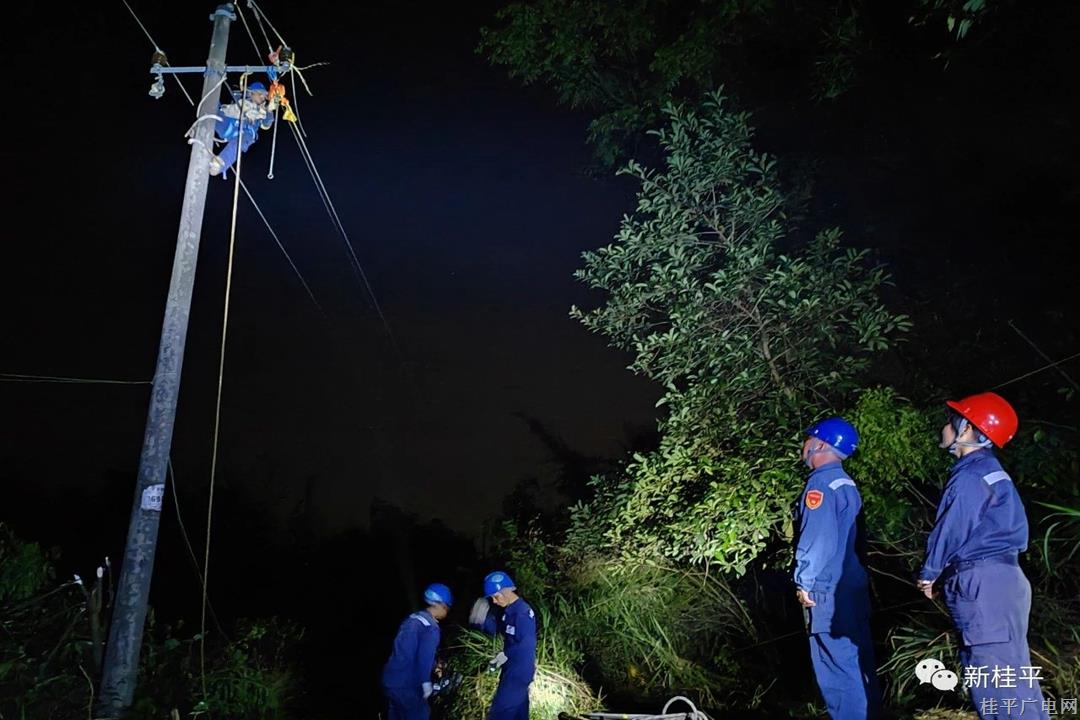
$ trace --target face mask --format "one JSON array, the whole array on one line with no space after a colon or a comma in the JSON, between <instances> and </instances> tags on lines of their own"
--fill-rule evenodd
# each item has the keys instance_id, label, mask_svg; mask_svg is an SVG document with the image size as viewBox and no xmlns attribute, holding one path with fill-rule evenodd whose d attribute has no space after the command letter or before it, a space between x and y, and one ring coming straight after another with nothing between
<instances>
[{"instance_id":1,"label":"face mask","mask_svg":"<svg viewBox=\"0 0 1080 720\"><path fill-rule=\"evenodd\" d=\"M969 447L984 448L991 446L991 441L984 436L981 432L973 428L976 438L976 442L964 441L960 441L960 436L968 427L972 427L967 419L960 416L955 416L950 421L955 433L955 437L953 441L947 448L948 452L957 457L961 457L960 448Z\"/></svg>"},{"instance_id":2,"label":"face mask","mask_svg":"<svg viewBox=\"0 0 1080 720\"><path fill-rule=\"evenodd\" d=\"M818 454L822 452L825 448L819 446L808 451L804 458L804 463L810 470L814 469L812 461L813 457Z\"/></svg>"}]
</instances>

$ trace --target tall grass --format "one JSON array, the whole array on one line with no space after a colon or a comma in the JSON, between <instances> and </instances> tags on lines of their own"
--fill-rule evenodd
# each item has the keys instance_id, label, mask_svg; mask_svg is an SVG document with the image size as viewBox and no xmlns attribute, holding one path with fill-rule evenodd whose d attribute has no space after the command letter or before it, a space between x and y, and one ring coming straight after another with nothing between
<instances>
[{"instance_id":1,"label":"tall grass","mask_svg":"<svg viewBox=\"0 0 1080 720\"><path fill-rule=\"evenodd\" d=\"M653 700L680 693L711 707L728 706L735 697L745 704L759 694L760 687L747 687L745 670L733 658L734 649L757 641L755 622L722 576L695 569L676 569L649 564L628 565L603 562L581 564L570 577L576 592L574 602L564 604L564 620L577 638L603 683L615 692Z\"/></svg>"},{"instance_id":2,"label":"tall grass","mask_svg":"<svg viewBox=\"0 0 1080 720\"><path fill-rule=\"evenodd\" d=\"M537 609L538 623L537 667L535 677L530 687L530 720L556 720L561 712L579 714L602 709L602 699L576 671L582 658L576 644L553 624L551 614L541 607ZM485 717L498 683L498 672L488 672L488 662L501 649L502 641L479 632L468 630L459 634L449 649L450 659L448 670L462 676L462 684L445 697L438 698L435 703L444 707L444 716L458 720L481 720Z\"/></svg>"}]
</instances>

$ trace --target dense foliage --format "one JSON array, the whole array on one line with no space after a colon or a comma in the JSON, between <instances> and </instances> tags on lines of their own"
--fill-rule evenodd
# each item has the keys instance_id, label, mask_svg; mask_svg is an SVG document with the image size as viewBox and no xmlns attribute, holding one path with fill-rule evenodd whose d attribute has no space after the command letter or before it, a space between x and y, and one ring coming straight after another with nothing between
<instances>
[{"instance_id":1,"label":"dense foliage","mask_svg":"<svg viewBox=\"0 0 1080 720\"><path fill-rule=\"evenodd\" d=\"M721 93L708 96L700 109L668 106L668 125L656 133L666 161L661 172L631 162L625 171L640 183L636 212L625 218L615 243L587 254L578 278L604 293L607 302L591 311L574 308L571 314L633 356L630 368L665 387L660 404L666 408L659 450L636 457L622 477L595 479L596 499L575 508L571 542L597 545L597 550L714 564L741 574L786 517L800 480L787 448L801 429L853 389L871 354L887 348L909 322L883 305L878 292L889 279L882 268L869 264L866 252L841 246L839 229L825 229L801 246L785 222L772 159L753 150L748 115L729 110Z\"/></svg>"},{"instance_id":2,"label":"dense foliage","mask_svg":"<svg viewBox=\"0 0 1080 720\"><path fill-rule=\"evenodd\" d=\"M663 127L654 132L664 163L656 170L632 161L621 171L639 184L637 203L611 244L586 254L578 276L603 298L595 309L572 308L572 316L631 356L629 368L663 387L658 448L636 454L620 471L592 478L588 498L572 507L567 524L508 525L499 555L548 610L561 641L582 654L577 665L584 677L618 701L639 707L680 692L719 710L760 709L770 715L819 716L808 700L814 689L771 682L781 651L803 652L801 620L790 605L791 511L805 475L796 458L802 428L825 413L842 413L861 430L864 442L848 464L864 499L881 666L891 707L910 716L947 700L912 681L911 668L918 658L935 657L955 664L956 646L943 604L926 600L911 586L951 458L936 446L943 415L874 383L873 362L903 338L911 323L882 300L890 277L832 227L808 235L789 221L774 159L754 151L748 115L731 110L723 95L714 92L695 105L666 105ZM1029 573L1037 592L1030 637L1034 658L1046 669L1046 692L1067 697L1080 675L1076 568L1078 485L1075 437L1029 425L1003 456L1029 504L1033 541ZM924 717L951 717L941 708Z\"/></svg>"},{"instance_id":3,"label":"dense foliage","mask_svg":"<svg viewBox=\"0 0 1080 720\"><path fill-rule=\"evenodd\" d=\"M55 578L54 559L37 545L20 540L0 524L0 677L0 718L66 719L91 716L111 601L110 577L106 563L93 578L60 582ZM219 716L247 720L278 720L287 717L299 691L292 650L302 635L295 626L275 620L241 621L231 642L219 637L208 640L205 694L198 650L198 636L186 633L182 624L172 627L158 625L152 612L148 618L140 660L139 683L131 713L133 719L159 720L176 711L187 717Z\"/></svg>"},{"instance_id":4,"label":"dense foliage","mask_svg":"<svg viewBox=\"0 0 1080 720\"><path fill-rule=\"evenodd\" d=\"M704 0L687 4L673 0L634 0L630 2L598 2L594 0L516 0L498 11L495 23L481 31L480 52L526 84L539 83L552 87L561 102L591 114L588 135L602 164L613 166L633 153L644 129L658 125L666 101L696 99L720 84L737 84L779 49L800 59L793 73L803 78L807 94L821 100L833 100L845 94L859 79L859 69L874 52L898 52L886 39L898 33L910 35L917 54L947 58L958 42L1006 0L912 0L886 10L882 4L856 0L823 0L795 3L778 0Z\"/></svg>"}]
</instances>

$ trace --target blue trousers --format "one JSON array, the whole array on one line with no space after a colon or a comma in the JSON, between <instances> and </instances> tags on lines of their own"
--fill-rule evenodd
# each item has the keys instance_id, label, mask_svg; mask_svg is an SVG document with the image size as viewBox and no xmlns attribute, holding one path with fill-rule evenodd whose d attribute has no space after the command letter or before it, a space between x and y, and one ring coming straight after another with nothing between
<instances>
[{"instance_id":1,"label":"blue trousers","mask_svg":"<svg viewBox=\"0 0 1080 720\"><path fill-rule=\"evenodd\" d=\"M420 688L384 688L383 690L387 703L387 720L430 720L430 710L427 700L424 699Z\"/></svg>"},{"instance_id":2,"label":"blue trousers","mask_svg":"<svg viewBox=\"0 0 1080 720\"><path fill-rule=\"evenodd\" d=\"M512 678L502 677L500 681L487 716L487 720L529 720L529 682Z\"/></svg>"},{"instance_id":3,"label":"blue trousers","mask_svg":"<svg viewBox=\"0 0 1080 720\"><path fill-rule=\"evenodd\" d=\"M1046 720L1049 716L1042 706L1043 697L1038 679L1032 680L1033 671L1027 637L1031 600L1031 585L1012 556L962 564L942 584L942 590L960 638L961 677L968 686L976 711L983 720L1022 718L1026 720ZM1000 675L995 679L995 667Z\"/></svg>"},{"instance_id":4,"label":"blue trousers","mask_svg":"<svg viewBox=\"0 0 1080 720\"><path fill-rule=\"evenodd\" d=\"M259 128L253 123L245 123L242 136L238 136L238 122L230 118L225 118L216 122L215 131L220 138L228 141L224 147L218 155L222 162L224 171L231 168L235 162L239 153L247 151L257 138Z\"/></svg>"},{"instance_id":5,"label":"blue trousers","mask_svg":"<svg viewBox=\"0 0 1080 720\"><path fill-rule=\"evenodd\" d=\"M873 644L869 621L870 607L868 586L861 585L853 588L839 588L836 592L810 593L817 606L809 610L809 641L811 658L816 680L832 720L863 720L881 717L881 692L876 670Z\"/></svg>"}]
</instances>

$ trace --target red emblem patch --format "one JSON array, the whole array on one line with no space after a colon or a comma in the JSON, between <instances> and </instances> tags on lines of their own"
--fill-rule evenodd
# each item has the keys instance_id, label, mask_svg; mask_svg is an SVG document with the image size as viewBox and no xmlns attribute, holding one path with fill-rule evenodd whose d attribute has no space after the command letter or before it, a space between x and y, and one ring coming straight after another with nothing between
<instances>
[{"instance_id":1,"label":"red emblem patch","mask_svg":"<svg viewBox=\"0 0 1080 720\"><path fill-rule=\"evenodd\" d=\"M822 504L824 497L823 493L818 490L811 490L806 493L805 501L806 507L811 510L817 509Z\"/></svg>"}]
</instances>

